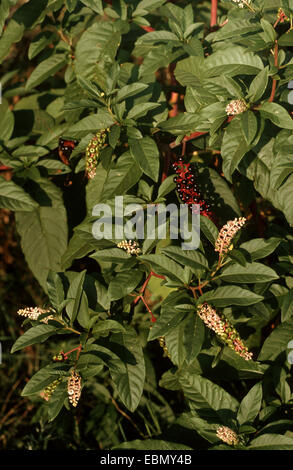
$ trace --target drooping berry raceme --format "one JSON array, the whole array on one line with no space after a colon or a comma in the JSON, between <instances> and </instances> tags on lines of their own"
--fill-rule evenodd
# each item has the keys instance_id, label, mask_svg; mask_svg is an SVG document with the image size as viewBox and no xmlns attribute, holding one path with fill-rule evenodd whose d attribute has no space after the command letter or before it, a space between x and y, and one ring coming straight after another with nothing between
<instances>
[{"instance_id":1,"label":"drooping berry raceme","mask_svg":"<svg viewBox=\"0 0 293 470\"><path fill-rule=\"evenodd\" d=\"M54 392L56 388L62 380L63 379L59 378L55 380L50 384L42 391L40 395L45 401L49 401L50 398Z\"/></svg>"},{"instance_id":2,"label":"drooping berry raceme","mask_svg":"<svg viewBox=\"0 0 293 470\"><path fill-rule=\"evenodd\" d=\"M231 243L233 238L240 229L242 228L246 221L246 218L242 217L240 218L236 218L232 221L228 221L222 228L219 233L218 237L215 243L215 252L219 252L220 256L227 253L231 247Z\"/></svg>"},{"instance_id":3,"label":"drooping berry raceme","mask_svg":"<svg viewBox=\"0 0 293 470\"><path fill-rule=\"evenodd\" d=\"M90 140L86 149L86 173L89 179L95 178L96 173L96 167L98 162L100 151L104 146L106 141L107 133L109 130L109 128L103 129L97 132L95 136Z\"/></svg>"},{"instance_id":4,"label":"drooping berry raceme","mask_svg":"<svg viewBox=\"0 0 293 470\"><path fill-rule=\"evenodd\" d=\"M45 309L38 307L27 307L23 309L20 309L17 311L18 315L28 318L31 320L38 320L39 316L43 314L48 313L52 310L48 309ZM48 320L52 320L54 315L50 315L40 320L42 321L41 322L48 324Z\"/></svg>"},{"instance_id":5,"label":"drooping berry raceme","mask_svg":"<svg viewBox=\"0 0 293 470\"><path fill-rule=\"evenodd\" d=\"M241 99L235 99L237 100L233 100L226 106L225 110L227 115L230 116L234 116L240 114L244 112L248 109L248 106L245 100Z\"/></svg>"},{"instance_id":6,"label":"drooping berry raceme","mask_svg":"<svg viewBox=\"0 0 293 470\"><path fill-rule=\"evenodd\" d=\"M179 196L183 203L188 204L186 205L191 206L194 204L198 204L200 207L200 214L209 218L212 220L213 219L213 215L209 204L202 198L198 184L196 180L196 176L195 172L192 168L190 163L184 163L182 158L179 158L178 162L173 164L173 168L177 175L174 178Z\"/></svg>"},{"instance_id":7,"label":"drooping berry raceme","mask_svg":"<svg viewBox=\"0 0 293 470\"><path fill-rule=\"evenodd\" d=\"M206 303L204 303L198 306L197 311L198 316L202 319L206 326L217 334L227 345L229 347L246 360L252 360L252 354L244 344L237 331L229 322L224 316L219 314L216 310Z\"/></svg>"},{"instance_id":8,"label":"drooping berry raceme","mask_svg":"<svg viewBox=\"0 0 293 470\"><path fill-rule=\"evenodd\" d=\"M165 338L164 336L161 336L159 338L158 337L159 343L164 352L164 356L168 357L170 360L171 358L170 354L166 345Z\"/></svg>"},{"instance_id":9,"label":"drooping berry raceme","mask_svg":"<svg viewBox=\"0 0 293 470\"><path fill-rule=\"evenodd\" d=\"M219 426L216 432L218 438L229 445L231 445L233 446L238 444L239 443L239 439L237 434L231 429L229 427L223 426Z\"/></svg>"},{"instance_id":10,"label":"drooping berry raceme","mask_svg":"<svg viewBox=\"0 0 293 470\"><path fill-rule=\"evenodd\" d=\"M80 398L81 394L81 378L79 374L75 371L73 369L70 376L68 379L67 388L68 398L73 407L76 407Z\"/></svg>"},{"instance_id":11,"label":"drooping berry raceme","mask_svg":"<svg viewBox=\"0 0 293 470\"><path fill-rule=\"evenodd\" d=\"M133 240L123 240L117 244L117 247L125 250L128 254L132 254L137 255L141 253L141 250L137 242Z\"/></svg>"}]
</instances>

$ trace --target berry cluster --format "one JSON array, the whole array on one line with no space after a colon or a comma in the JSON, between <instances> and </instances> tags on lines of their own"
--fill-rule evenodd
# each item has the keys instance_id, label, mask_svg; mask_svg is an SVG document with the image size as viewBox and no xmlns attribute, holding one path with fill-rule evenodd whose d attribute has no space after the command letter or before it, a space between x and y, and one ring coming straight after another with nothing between
<instances>
[{"instance_id":1,"label":"berry cluster","mask_svg":"<svg viewBox=\"0 0 293 470\"><path fill-rule=\"evenodd\" d=\"M67 389L69 402L71 403L73 407L76 407L80 398L81 394L81 378L79 374L76 371L72 370L71 375L68 379Z\"/></svg>"},{"instance_id":2,"label":"berry cluster","mask_svg":"<svg viewBox=\"0 0 293 470\"><path fill-rule=\"evenodd\" d=\"M209 304L205 303L198 305L197 312L198 316L202 319L206 326L217 334L227 345L229 347L246 360L252 360L252 353L248 351L248 349L243 343L241 338L236 330L223 315L218 314L216 310L212 308Z\"/></svg>"},{"instance_id":3,"label":"berry cluster","mask_svg":"<svg viewBox=\"0 0 293 470\"><path fill-rule=\"evenodd\" d=\"M95 178L96 173L96 168L98 161L100 150L103 148L106 141L107 133L111 129L107 128L108 129L103 129L97 132L96 134L89 142L86 149L86 173L89 179Z\"/></svg>"},{"instance_id":4,"label":"berry cluster","mask_svg":"<svg viewBox=\"0 0 293 470\"><path fill-rule=\"evenodd\" d=\"M189 207L193 204L198 204L200 207L200 214L207 217L212 220L213 219L213 215L211 211L210 205L204 200L202 198L199 187L196 181L196 174L190 163L184 163L182 157L180 157L177 162L173 164L173 168L177 175L174 178L179 196L183 203L187 204Z\"/></svg>"},{"instance_id":5,"label":"berry cluster","mask_svg":"<svg viewBox=\"0 0 293 470\"><path fill-rule=\"evenodd\" d=\"M56 388L62 380L63 379L59 378L55 380L50 384L42 391L40 395L45 401L49 401L50 398Z\"/></svg>"},{"instance_id":6,"label":"berry cluster","mask_svg":"<svg viewBox=\"0 0 293 470\"><path fill-rule=\"evenodd\" d=\"M229 445L237 445L239 442L238 436L237 435L233 430L226 426L221 426L217 429L216 433L218 438Z\"/></svg>"},{"instance_id":7,"label":"berry cluster","mask_svg":"<svg viewBox=\"0 0 293 470\"><path fill-rule=\"evenodd\" d=\"M58 362L63 362L67 360L68 358L68 356L62 351L60 351L58 355L54 355L53 357L53 361Z\"/></svg>"}]
</instances>

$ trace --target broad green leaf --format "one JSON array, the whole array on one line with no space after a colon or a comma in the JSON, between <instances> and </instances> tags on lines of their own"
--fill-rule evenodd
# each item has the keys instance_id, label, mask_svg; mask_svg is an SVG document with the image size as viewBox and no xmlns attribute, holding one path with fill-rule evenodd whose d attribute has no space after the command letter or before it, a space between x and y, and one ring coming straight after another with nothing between
<instances>
[{"instance_id":1,"label":"broad green leaf","mask_svg":"<svg viewBox=\"0 0 293 470\"><path fill-rule=\"evenodd\" d=\"M263 394L262 389L262 385L260 381L250 389L246 396L242 399L237 415L237 420L240 426L244 424L252 424L257 416L261 408Z\"/></svg>"},{"instance_id":2,"label":"broad green leaf","mask_svg":"<svg viewBox=\"0 0 293 470\"><path fill-rule=\"evenodd\" d=\"M122 195L138 182L142 174L142 172L139 166L133 159L131 155L127 152L120 156L114 168L109 171L104 187L102 195L102 201L106 201L118 195Z\"/></svg>"},{"instance_id":3,"label":"broad green leaf","mask_svg":"<svg viewBox=\"0 0 293 470\"><path fill-rule=\"evenodd\" d=\"M43 200L37 208L30 212L16 211L16 222L17 230L21 238L21 245L27 262L30 268L42 287L46 290L46 281L50 269L57 272L61 272L61 259L67 247L67 217L60 190L51 181L43 179L39 179L36 181L39 186L37 193Z\"/></svg>"},{"instance_id":4,"label":"broad green leaf","mask_svg":"<svg viewBox=\"0 0 293 470\"><path fill-rule=\"evenodd\" d=\"M105 336L109 336L107 335L111 332L115 333L124 332L126 331L122 324L114 320L108 319L107 320L101 321L100 321L96 324L95 324L92 332L94 337Z\"/></svg>"},{"instance_id":5,"label":"broad green leaf","mask_svg":"<svg viewBox=\"0 0 293 470\"><path fill-rule=\"evenodd\" d=\"M184 328L183 343L185 351L185 358L188 365L192 363L197 356L201 350L205 337L205 330L204 325L201 319L194 313L190 314L187 319L185 323Z\"/></svg>"},{"instance_id":6,"label":"broad green leaf","mask_svg":"<svg viewBox=\"0 0 293 470\"><path fill-rule=\"evenodd\" d=\"M205 417L212 416L218 417L219 423L225 423L229 424L235 416L239 405L238 401L222 388L211 381L199 375L182 372L179 376L179 381L182 387L185 396L191 409L200 410L203 418Z\"/></svg>"},{"instance_id":7,"label":"broad green leaf","mask_svg":"<svg viewBox=\"0 0 293 470\"><path fill-rule=\"evenodd\" d=\"M104 109L99 109L97 113L88 116L82 119L78 122L69 128L67 133L73 138L79 139L90 133L95 133L99 130L104 129L115 123L111 115Z\"/></svg>"},{"instance_id":8,"label":"broad green leaf","mask_svg":"<svg viewBox=\"0 0 293 470\"><path fill-rule=\"evenodd\" d=\"M87 6L97 13L101 15L103 15L104 14L102 0L81 0L83 4Z\"/></svg>"},{"instance_id":9,"label":"broad green leaf","mask_svg":"<svg viewBox=\"0 0 293 470\"><path fill-rule=\"evenodd\" d=\"M205 66L210 77L214 77L222 74L226 74L230 76L241 75L254 75L264 68L263 63L259 56L243 47L234 45L234 46L219 50L210 55L205 61Z\"/></svg>"},{"instance_id":10,"label":"broad green leaf","mask_svg":"<svg viewBox=\"0 0 293 470\"><path fill-rule=\"evenodd\" d=\"M138 340L137 335L134 329L128 326L126 333L118 333L112 336L111 340L127 349L131 354L133 356L134 362L130 363L125 361L126 373L120 373L110 369L111 376L117 390L120 398L124 405L132 412L136 409L140 401L143 391L145 376L145 366L142 348Z\"/></svg>"},{"instance_id":11,"label":"broad green leaf","mask_svg":"<svg viewBox=\"0 0 293 470\"><path fill-rule=\"evenodd\" d=\"M53 308L57 310L59 313L60 307L64 299L64 293L62 281L58 273L52 272L54 271L49 271L48 277L47 280L47 290L50 302Z\"/></svg>"},{"instance_id":12,"label":"broad green leaf","mask_svg":"<svg viewBox=\"0 0 293 470\"><path fill-rule=\"evenodd\" d=\"M145 137L142 139L129 139L130 150L131 154L136 162L144 173L151 178L156 182L158 181L160 164L159 153L157 146L154 140L149 137Z\"/></svg>"},{"instance_id":13,"label":"broad green leaf","mask_svg":"<svg viewBox=\"0 0 293 470\"><path fill-rule=\"evenodd\" d=\"M149 263L157 274L165 275L171 279L180 283L184 283L185 279L183 268L177 263L166 256L162 254L151 254L149 255L140 256L140 260L141 259Z\"/></svg>"},{"instance_id":14,"label":"broad green leaf","mask_svg":"<svg viewBox=\"0 0 293 470\"><path fill-rule=\"evenodd\" d=\"M216 241L218 237L219 232L215 224L209 219L208 218L201 215L200 218L200 229L213 246L214 246Z\"/></svg>"},{"instance_id":15,"label":"broad green leaf","mask_svg":"<svg viewBox=\"0 0 293 470\"><path fill-rule=\"evenodd\" d=\"M80 307L81 303L81 299L83 291L83 286L85 278L86 270L76 274L76 275L70 284L67 295L67 299L75 299L66 305L66 311L72 323L73 323L78 314Z\"/></svg>"},{"instance_id":16,"label":"broad green leaf","mask_svg":"<svg viewBox=\"0 0 293 470\"><path fill-rule=\"evenodd\" d=\"M134 96L140 93L148 88L148 85L143 83L133 83L129 85L126 85L118 91L118 92L116 96L116 101L118 102L123 101L128 98L132 96Z\"/></svg>"},{"instance_id":17,"label":"broad green leaf","mask_svg":"<svg viewBox=\"0 0 293 470\"><path fill-rule=\"evenodd\" d=\"M160 106L160 104L158 103L143 103L141 104L137 104L132 107L127 116L127 119L137 119L141 117L146 115L149 111L156 108Z\"/></svg>"},{"instance_id":18,"label":"broad green leaf","mask_svg":"<svg viewBox=\"0 0 293 470\"><path fill-rule=\"evenodd\" d=\"M250 255L252 261L266 257L273 253L280 243L282 239L278 238L272 237L266 240L262 238L252 239L247 242L241 244L239 248L246 250Z\"/></svg>"},{"instance_id":19,"label":"broad green leaf","mask_svg":"<svg viewBox=\"0 0 293 470\"><path fill-rule=\"evenodd\" d=\"M178 262L184 266L189 266L192 270L196 271L199 269L205 269L205 270L209 268L207 259L204 256L204 255L197 250L183 250L177 246L170 246L163 249L162 252L164 254Z\"/></svg>"},{"instance_id":20,"label":"broad green leaf","mask_svg":"<svg viewBox=\"0 0 293 470\"><path fill-rule=\"evenodd\" d=\"M261 116L262 114L264 118L268 119L272 122L277 126L283 128L292 130L293 128L293 121L292 119L284 107L276 103L265 102L265 103L261 105L260 110Z\"/></svg>"},{"instance_id":21,"label":"broad green leaf","mask_svg":"<svg viewBox=\"0 0 293 470\"><path fill-rule=\"evenodd\" d=\"M24 191L22 187L19 186L12 181L7 181L3 178L0 177L0 207L11 210L16 211L20 210L26 212L30 212L38 208L37 202L33 200L29 194Z\"/></svg>"},{"instance_id":22,"label":"broad green leaf","mask_svg":"<svg viewBox=\"0 0 293 470\"><path fill-rule=\"evenodd\" d=\"M198 300L199 303L205 302L210 303L216 307L225 307L231 305L235 305L246 306L255 304L263 300L263 297L249 290L244 289L237 286L229 285L230 286L219 287L204 294Z\"/></svg>"},{"instance_id":23,"label":"broad green leaf","mask_svg":"<svg viewBox=\"0 0 293 470\"><path fill-rule=\"evenodd\" d=\"M289 342L293 337L293 321L292 316L289 320L284 322L276 327L271 333L265 341L260 352L258 359L260 361L278 361L278 362L286 360L286 354L287 346Z\"/></svg>"},{"instance_id":24,"label":"broad green leaf","mask_svg":"<svg viewBox=\"0 0 293 470\"><path fill-rule=\"evenodd\" d=\"M11 353L13 353L28 346L38 343L43 342L60 329L54 325L41 324L43 325L39 325L32 327L28 330L16 340L13 346L12 345Z\"/></svg>"},{"instance_id":25,"label":"broad green leaf","mask_svg":"<svg viewBox=\"0 0 293 470\"><path fill-rule=\"evenodd\" d=\"M0 133L0 140L6 141L7 140L11 137L13 132L15 123L15 119L14 115L9 106L9 104L7 100L3 99L2 103L0 103L1 108L1 112Z\"/></svg>"},{"instance_id":26,"label":"broad green leaf","mask_svg":"<svg viewBox=\"0 0 293 470\"><path fill-rule=\"evenodd\" d=\"M249 101L253 103L256 102L261 99L264 94L265 93L268 82L268 68L266 67L258 73L254 79L252 81L250 85L247 97Z\"/></svg>"},{"instance_id":27,"label":"broad green leaf","mask_svg":"<svg viewBox=\"0 0 293 470\"><path fill-rule=\"evenodd\" d=\"M249 450L279 450L277 451L284 450L293 450L293 439L289 437L278 434L264 434L251 441L248 447Z\"/></svg>"},{"instance_id":28,"label":"broad green leaf","mask_svg":"<svg viewBox=\"0 0 293 470\"><path fill-rule=\"evenodd\" d=\"M132 270L128 271L124 271L117 274L110 282L109 287L108 294L109 292L109 297L111 301L119 299L131 293L137 286L140 282L142 278L143 273L138 270Z\"/></svg>"},{"instance_id":29,"label":"broad green leaf","mask_svg":"<svg viewBox=\"0 0 293 470\"><path fill-rule=\"evenodd\" d=\"M241 126L241 116L236 116L228 126L224 134L221 148L221 152L223 160L223 170L226 178L230 181L233 173L234 173L245 154L249 151L250 146L248 144Z\"/></svg>"},{"instance_id":30,"label":"broad green leaf","mask_svg":"<svg viewBox=\"0 0 293 470\"><path fill-rule=\"evenodd\" d=\"M42 368L33 375L27 383L22 391L21 396L28 396L42 391L45 387L51 383L56 379L56 375L54 375L54 367L53 369L51 364Z\"/></svg>"},{"instance_id":31,"label":"broad green leaf","mask_svg":"<svg viewBox=\"0 0 293 470\"><path fill-rule=\"evenodd\" d=\"M51 397L50 398L48 405L48 415L49 421L52 421L57 417L61 410L63 406L64 402L68 397L67 387L67 383L61 382L63 383L58 384Z\"/></svg>"},{"instance_id":32,"label":"broad green leaf","mask_svg":"<svg viewBox=\"0 0 293 470\"><path fill-rule=\"evenodd\" d=\"M65 55L61 54L56 54L43 61L34 69L26 83L26 89L30 89L37 86L51 76L54 76L56 72L65 66L67 62Z\"/></svg>"},{"instance_id":33,"label":"broad green leaf","mask_svg":"<svg viewBox=\"0 0 293 470\"><path fill-rule=\"evenodd\" d=\"M118 248L112 248L108 249L102 250L97 251L89 257L93 258L98 261L107 261L115 263L122 263L126 261L131 259L131 256L122 249Z\"/></svg>"},{"instance_id":34,"label":"broad green leaf","mask_svg":"<svg viewBox=\"0 0 293 470\"><path fill-rule=\"evenodd\" d=\"M233 264L225 267L217 277L218 278L226 282L245 283L258 283L267 282L275 280L279 278L275 271L270 268L269 267L259 263L253 262L254 263L249 263L245 266L241 266L238 264Z\"/></svg>"}]
</instances>

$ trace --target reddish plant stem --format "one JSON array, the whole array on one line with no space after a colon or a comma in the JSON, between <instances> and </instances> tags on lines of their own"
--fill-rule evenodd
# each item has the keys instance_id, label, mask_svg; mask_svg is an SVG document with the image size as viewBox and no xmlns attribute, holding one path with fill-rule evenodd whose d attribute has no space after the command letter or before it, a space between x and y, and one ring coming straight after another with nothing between
<instances>
[{"instance_id":1,"label":"reddish plant stem","mask_svg":"<svg viewBox=\"0 0 293 470\"><path fill-rule=\"evenodd\" d=\"M271 94L269 100L269 102L273 102L275 97L276 90L277 84L277 80L275 79L273 79ZM278 67L278 43L276 39L275 43L274 54L274 63L275 67Z\"/></svg>"},{"instance_id":2,"label":"reddish plant stem","mask_svg":"<svg viewBox=\"0 0 293 470\"><path fill-rule=\"evenodd\" d=\"M80 352L82 348L82 347L81 343L79 346L63 354L65 355L63 356L67 356L73 352L76 351Z\"/></svg>"},{"instance_id":3,"label":"reddish plant stem","mask_svg":"<svg viewBox=\"0 0 293 470\"><path fill-rule=\"evenodd\" d=\"M143 296L142 294L140 297L149 313L151 316L151 321L152 323L156 322L156 319L153 314L151 310Z\"/></svg>"},{"instance_id":4,"label":"reddish plant stem","mask_svg":"<svg viewBox=\"0 0 293 470\"><path fill-rule=\"evenodd\" d=\"M211 0L211 12L210 27L212 28L216 26L217 24L217 14L218 0Z\"/></svg>"},{"instance_id":5,"label":"reddish plant stem","mask_svg":"<svg viewBox=\"0 0 293 470\"><path fill-rule=\"evenodd\" d=\"M139 295L135 298L134 303L135 304L140 300L141 296L144 292L152 276L162 279L165 279L165 277L157 274L152 271L151 271L141 288L139 292L140 292L140 295Z\"/></svg>"}]
</instances>

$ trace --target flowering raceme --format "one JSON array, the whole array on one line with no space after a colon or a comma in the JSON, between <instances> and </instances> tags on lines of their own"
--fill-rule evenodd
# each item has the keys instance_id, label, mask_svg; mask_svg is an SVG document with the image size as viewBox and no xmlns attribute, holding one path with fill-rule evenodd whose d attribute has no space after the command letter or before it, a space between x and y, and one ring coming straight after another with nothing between
<instances>
[{"instance_id":1,"label":"flowering raceme","mask_svg":"<svg viewBox=\"0 0 293 470\"><path fill-rule=\"evenodd\" d=\"M23 309L20 309L17 311L18 315L28 318L31 320L38 320L38 317L43 314L48 313L52 310L48 309L45 309L38 307L27 307ZM53 316L51 315L41 319L41 322L48 324L48 320L52 320Z\"/></svg>"},{"instance_id":2,"label":"flowering raceme","mask_svg":"<svg viewBox=\"0 0 293 470\"><path fill-rule=\"evenodd\" d=\"M220 439L224 442L230 445L237 445L239 442L238 436L237 435L233 430L228 427L224 426L220 426L217 430L216 432L219 439Z\"/></svg>"},{"instance_id":3,"label":"flowering raceme","mask_svg":"<svg viewBox=\"0 0 293 470\"><path fill-rule=\"evenodd\" d=\"M236 330L223 315L218 314L216 310L212 308L209 304L205 303L198 306L197 311L198 316L202 319L206 326L217 334L227 345L229 347L246 360L252 360L252 353L248 351L248 349L243 343L237 331Z\"/></svg>"},{"instance_id":4,"label":"flowering raceme","mask_svg":"<svg viewBox=\"0 0 293 470\"><path fill-rule=\"evenodd\" d=\"M77 372L73 370L71 373L71 375L68 379L67 389L69 402L71 403L73 407L76 407L80 398L81 394L81 378L79 374Z\"/></svg>"},{"instance_id":5,"label":"flowering raceme","mask_svg":"<svg viewBox=\"0 0 293 470\"><path fill-rule=\"evenodd\" d=\"M224 225L220 231L217 239L215 245L215 251L220 253L220 255L228 252L231 246L232 239L245 223L246 221L247 220L243 217L239 218L235 218L234 220L228 222Z\"/></svg>"},{"instance_id":6,"label":"flowering raceme","mask_svg":"<svg viewBox=\"0 0 293 470\"><path fill-rule=\"evenodd\" d=\"M236 99L238 100L233 100L226 106L225 110L227 115L230 116L234 116L240 114L244 112L248 109L247 107L247 103L242 99Z\"/></svg>"},{"instance_id":7,"label":"flowering raceme","mask_svg":"<svg viewBox=\"0 0 293 470\"><path fill-rule=\"evenodd\" d=\"M245 4L246 6L250 5L251 1L252 0L231 0L235 3L236 3L239 8L244 8Z\"/></svg>"},{"instance_id":8,"label":"flowering raceme","mask_svg":"<svg viewBox=\"0 0 293 470\"><path fill-rule=\"evenodd\" d=\"M125 250L129 254L133 254L137 255L141 253L141 250L137 242L132 240L123 240L123 241L118 243L116 247L121 248Z\"/></svg>"}]
</instances>

